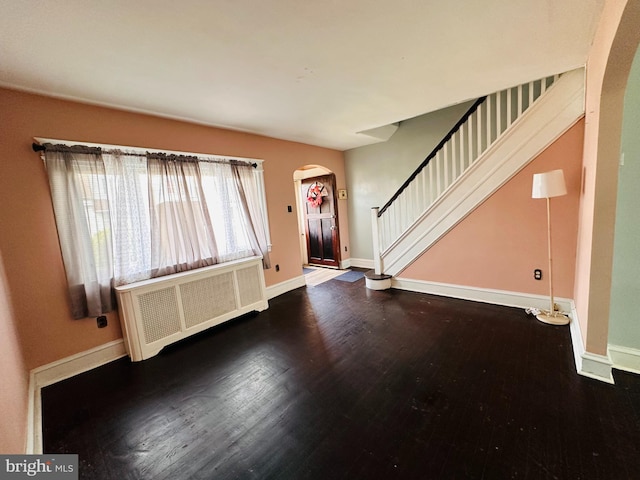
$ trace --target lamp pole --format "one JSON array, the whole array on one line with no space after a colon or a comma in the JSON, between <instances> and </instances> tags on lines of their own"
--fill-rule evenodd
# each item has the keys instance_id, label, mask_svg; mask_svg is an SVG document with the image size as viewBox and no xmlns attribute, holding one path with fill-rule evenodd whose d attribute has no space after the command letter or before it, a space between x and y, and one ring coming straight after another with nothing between
<instances>
[{"instance_id":1,"label":"lamp pole","mask_svg":"<svg viewBox=\"0 0 640 480\"><path fill-rule=\"evenodd\" d=\"M553 285L552 254L552 240L551 227L550 204L550 199L548 196L546 199L547 208L548 240L548 255L549 277L550 303L550 307L549 314L554 317L555 307L553 291Z\"/></svg>"}]
</instances>

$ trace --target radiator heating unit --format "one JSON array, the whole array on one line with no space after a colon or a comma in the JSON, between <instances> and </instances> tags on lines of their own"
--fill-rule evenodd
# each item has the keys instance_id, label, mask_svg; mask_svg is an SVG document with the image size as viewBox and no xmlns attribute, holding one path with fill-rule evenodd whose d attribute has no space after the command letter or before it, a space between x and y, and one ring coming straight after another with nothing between
<instances>
[{"instance_id":1,"label":"radiator heating unit","mask_svg":"<svg viewBox=\"0 0 640 480\"><path fill-rule=\"evenodd\" d=\"M244 259L116 287L120 316L126 349L132 361L140 361L154 356L165 346L211 327L252 311L262 311L268 307L261 257Z\"/></svg>"}]
</instances>

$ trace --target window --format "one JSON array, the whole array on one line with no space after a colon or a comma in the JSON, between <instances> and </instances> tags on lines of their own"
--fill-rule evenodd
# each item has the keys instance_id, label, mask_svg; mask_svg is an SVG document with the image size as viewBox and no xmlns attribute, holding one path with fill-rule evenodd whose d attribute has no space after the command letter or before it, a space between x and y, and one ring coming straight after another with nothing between
<instances>
[{"instance_id":1,"label":"window","mask_svg":"<svg viewBox=\"0 0 640 480\"><path fill-rule=\"evenodd\" d=\"M45 143L44 157L49 178L60 243L68 281L74 318L99 315L114 308L112 287L141 280L256 255L262 255L265 268L269 267L269 239L261 164L228 158L99 148L88 146Z\"/></svg>"}]
</instances>

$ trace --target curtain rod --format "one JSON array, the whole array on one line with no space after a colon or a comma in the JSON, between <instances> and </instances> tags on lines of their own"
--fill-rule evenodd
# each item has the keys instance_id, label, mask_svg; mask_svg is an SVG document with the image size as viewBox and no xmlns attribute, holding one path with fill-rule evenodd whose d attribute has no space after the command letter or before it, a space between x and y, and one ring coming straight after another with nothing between
<instances>
[{"instance_id":1,"label":"curtain rod","mask_svg":"<svg viewBox=\"0 0 640 480\"><path fill-rule=\"evenodd\" d=\"M169 154L162 152L151 152L141 153L131 152L127 152L126 155L137 156L147 156L147 154L156 155L162 155L178 157L183 157L187 158L192 157L202 161L214 163L227 163L230 161L218 160L211 160L193 155ZM34 152L45 152L47 148L46 149L46 144L41 144L33 142L32 144L32 148ZM245 163L253 167L253 168L257 168L258 164L254 162L250 162L242 160L233 159L233 161L241 163ZM110 150L103 150L109 154ZM71 148L71 147L63 144L62 145L66 147ZM102 147L95 147L98 148L102 151Z\"/></svg>"}]
</instances>

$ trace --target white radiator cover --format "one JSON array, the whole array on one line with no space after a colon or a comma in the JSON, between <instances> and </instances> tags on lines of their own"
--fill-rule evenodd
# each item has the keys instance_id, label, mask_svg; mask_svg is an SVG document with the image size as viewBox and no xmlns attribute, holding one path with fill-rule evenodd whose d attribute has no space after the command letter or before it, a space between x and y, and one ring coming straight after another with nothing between
<instances>
[{"instance_id":1,"label":"white radiator cover","mask_svg":"<svg viewBox=\"0 0 640 480\"><path fill-rule=\"evenodd\" d=\"M249 258L125 285L116 288L125 346L132 361L140 361L154 356L165 346L199 332L249 312L265 310L268 306L261 256Z\"/></svg>"}]
</instances>

